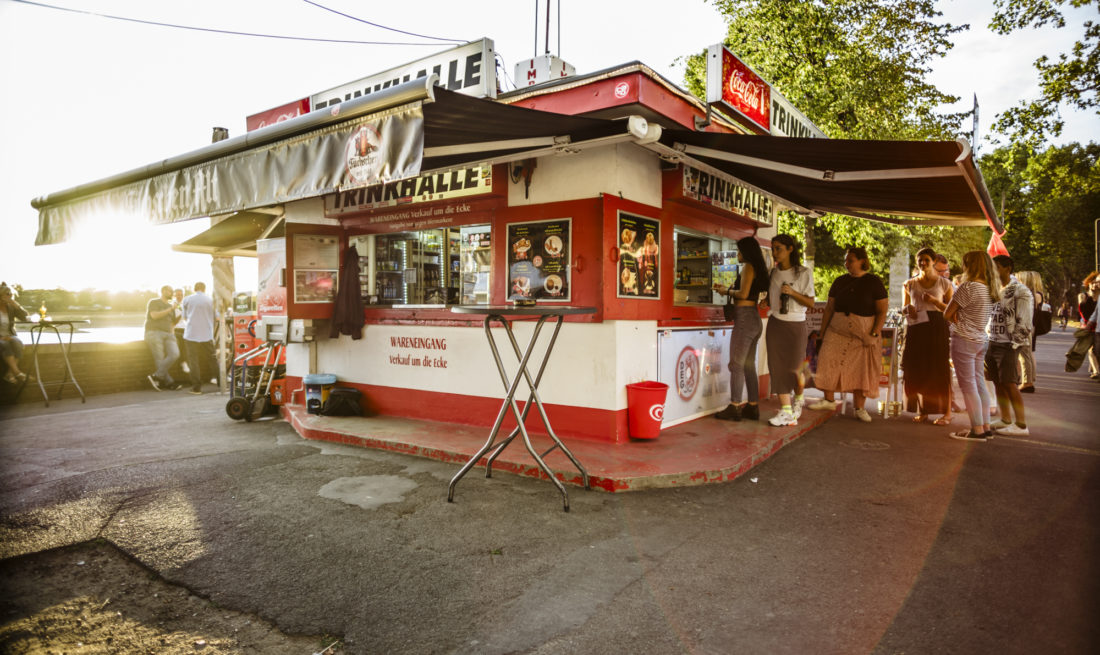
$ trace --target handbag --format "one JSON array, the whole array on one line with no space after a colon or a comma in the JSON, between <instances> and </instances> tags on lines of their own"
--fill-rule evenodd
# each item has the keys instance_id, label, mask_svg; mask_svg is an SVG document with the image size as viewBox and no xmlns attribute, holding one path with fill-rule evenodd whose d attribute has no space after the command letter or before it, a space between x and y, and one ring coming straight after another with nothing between
<instances>
[{"instance_id":1,"label":"handbag","mask_svg":"<svg viewBox=\"0 0 1100 655\"><path fill-rule=\"evenodd\" d=\"M726 299L726 303L723 307L724 318L726 322L733 322L735 314L735 306L732 301L732 296L727 293Z\"/></svg>"}]
</instances>

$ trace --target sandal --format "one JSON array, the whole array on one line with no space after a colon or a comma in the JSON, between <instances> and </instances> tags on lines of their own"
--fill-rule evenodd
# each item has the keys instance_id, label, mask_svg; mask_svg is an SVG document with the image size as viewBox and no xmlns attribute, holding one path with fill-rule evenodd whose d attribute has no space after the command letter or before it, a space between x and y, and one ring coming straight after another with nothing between
<instances>
[{"instance_id":1,"label":"sandal","mask_svg":"<svg viewBox=\"0 0 1100 655\"><path fill-rule=\"evenodd\" d=\"M932 422L938 426L945 426L950 425L952 418L950 415L944 415Z\"/></svg>"},{"instance_id":2,"label":"sandal","mask_svg":"<svg viewBox=\"0 0 1100 655\"><path fill-rule=\"evenodd\" d=\"M911 420L915 423L924 423L928 422L928 415L918 414Z\"/></svg>"}]
</instances>

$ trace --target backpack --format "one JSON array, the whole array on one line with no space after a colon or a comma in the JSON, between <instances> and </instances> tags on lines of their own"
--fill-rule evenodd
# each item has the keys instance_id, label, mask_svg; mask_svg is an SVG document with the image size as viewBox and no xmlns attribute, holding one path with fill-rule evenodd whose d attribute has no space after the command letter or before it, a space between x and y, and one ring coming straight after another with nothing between
<instances>
[{"instance_id":1,"label":"backpack","mask_svg":"<svg viewBox=\"0 0 1100 655\"><path fill-rule=\"evenodd\" d=\"M335 387L330 390L329 396L320 411L321 416L362 416L363 412L360 403L361 392L357 389L346 387Z\"/></svg>"},{"instance_id":2,"label":"backpack","mask_svg":"<svg viewBox=\"0 0 1100 655\"><path fill-rule=\"evenodd\" d=\"M1036 308L1033 317L1033 326L1036 337L1050 332L1052 325L1052 312L1049 304L1043 303Z\"/></svg>"}]
</instances>

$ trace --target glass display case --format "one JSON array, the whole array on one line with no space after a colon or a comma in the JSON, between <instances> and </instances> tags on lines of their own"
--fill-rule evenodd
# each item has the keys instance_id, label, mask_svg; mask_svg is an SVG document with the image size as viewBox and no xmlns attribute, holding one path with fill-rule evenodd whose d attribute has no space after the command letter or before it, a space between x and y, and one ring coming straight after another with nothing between
<instances>
[{"instance_id":1,"label":"glass display case","mask_svg":"<svg viewBox=\"0 0 1100 655\"><path fill-rule=\"evenodd\" d=\"M489 224L478 226L467 226L460 228L461 266L461 296L460 303L464 305L479 304L488 304L490 280L492 265L491 232Z\"/></svg>"},{"instance_id":2,"label":"glass display case","mask_svg":"<svg viewBox=\"0 0 1100 655\"><path fill-rule=\"evenodd\" d=\"M349 238L349 244L357 248L360 256L360 285L364 304L408 305L487 304L491 269L490 229L488 225L425 230L378 235L357 235Z\"/></svg>"},{"instance_id":3,"label":"glass display case","mask_svg":"<svg viewBox=\"0 0 1100 655\"><path fill-rule=\"evenodd\" d=\"M713 291L713 285L717 283L726 286L733 284L737 277L738 267L735 241L686 231L677 229L674 233L676 260L674 271L675 279L674 301L679 304L722 304L725 298Z\"/></svg>"}]
</instances>

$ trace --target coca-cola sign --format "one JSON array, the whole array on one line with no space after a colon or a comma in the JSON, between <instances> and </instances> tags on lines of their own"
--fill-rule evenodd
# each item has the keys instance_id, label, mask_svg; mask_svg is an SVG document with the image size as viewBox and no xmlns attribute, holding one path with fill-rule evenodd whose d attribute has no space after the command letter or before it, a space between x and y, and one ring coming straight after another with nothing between
<instances>
[{"instance_id":1,"label":"coca-cola sign","mask_svg":"<svg viewBox=\"0 0 1100 655\"><path fill-rule=\"evenodd\" d=\"M291 119L310 112L310 98L305 98L246 117L246 131L251 131Z\"/></svg>"},{"instance_id":2,"label":"coca-cola sign","mask_svg":"<svg viewBox=\"0 0 1100 655\"><path fill-rule=\"evenodd\" d=\"M721 45L708 48L708 82L707 87L708 103L720 103L733 110L766 132L771 132L771 90L769 85L731 52Z\"/></svg>"}]
</instances>

